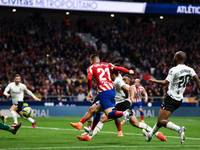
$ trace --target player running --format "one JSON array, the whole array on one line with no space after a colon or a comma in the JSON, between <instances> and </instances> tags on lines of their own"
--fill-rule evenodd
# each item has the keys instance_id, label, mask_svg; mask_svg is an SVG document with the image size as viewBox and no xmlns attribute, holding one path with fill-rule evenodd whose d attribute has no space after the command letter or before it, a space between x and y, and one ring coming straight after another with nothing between
<instances>
[{"instance_id":1,"label":"player running","mask_svg":"<svg viewBox=\"0 0 200 150\"><path fill-rule=\"evenodd\" d=\"M147 125L147 124L139 122L138 121L131 110L131 103L133 100L135 89L131 86L129 86L130 82L130 77L129 79L128 75L124 76L122 81L122 76L117 72L119 71L113 71L112 73L112 77L114 81L114 83L113 81L115 87L116 93L115 99L116 103L115 108L114 106L113 110L117 110L122 111L129 109L131 113L130 114L130 122L133 126L150 131L153 129ZM103 126L104 122L106 122L111 120L113 119L107 119L106 115L104 114L101 118L99 122L95 128L93 132L90 129L84 128L88 133L90 135L78 136L76 137L80 139L80 140L87 141L91 141L91 138L101 130ZM166 141L166 137L160 132L158 133L156 133L156 135L160 140L165 141ZM120 125L120 120L118 117L115 121L116 125ZM118 132L119 135L123 136L123 134L122 132ZM123 82L125 81L126 83Z\"/></svg>"},{"instance_id":2,"label":"player running","mask_svg":"<svg viewBox=\"0 0 200 150\"><path fill-rule=\"evenodd\" d=\"M115 103L114 99L115 97L115 92L113 83L111 77L111 71L121 71L127 73L133 74L135 72L132 70L128 70L122 67L117 67L112 64L103 62L100 62L100 61L99 57L95 54L94 54L90 56L90 61L92 65L87 69L88 75L87 73L88 83L88 99L92 99L91 88L92 90L92 78L93 76L96 81L97 85L98 88L100 105L102 107L98 107L96 113L95 111L95 116L93 121L91 129L94 130L95 127L99 121L101 116L101 112L102 110L109 119L114 118L118 118L124 116L127 120L128 122L129 116L129 110L123 111L125 112L121 111L112 110L113 103Z\"/></svg>"},{"instance_id":3,"label":"player running","mask_svg":"<svg viewBox=\"0 0 200 150\"><path fill-rule=\"evenodd\" d=\"M175 124L168 120L167 120L169 116L170 116L172 112L181 106L183 98L183 94L185 90L186 86L190 79L194 80L199 90L200 90L200 81L198 77L193 68L189 67L184 64L186 57L185 53L182 51L178 51L174 56L174 61L176 66L170 69L168 75L165 80L157 80L152 77L150 77L149 82L152 82L163 85L169 85L168 88L167 95L159 111L158 120L154 127L153 126L153 130L147 133L144 131L145 136L146 134L146 140L149 142L152 138L155 133L162 127L166 127L167 128L175 131L179 133L181 144L183 144L185 139L185 132L186 128L183 126L179 126Z\"/></svg>"},{"instance_id":4,"label":"player running","mask_svg":"<svg viewBox=\"0 0 200 150\"><path fill-rule=\"evenodd\" d=\"M146 104L148 101L148 96L146 91L142 85L140 85L140 79L135 79L134 85L132 85L135 90L135 94L133 100L134 98L134 101L131 106L132 110L134 107L135 106L137 106L140 112L140 116L141 120L142 123L146 123L144 121L144 115L142 107L142 96L143 94L145 98L144 100ZM125 123L124 119L121 123L121 124L125 124Z\"/></svg>"},{"instance_id":5,"label":"player running","mask_svg":"<svg viewBox=\"0 0 200 150\"><path fill-rule=\"evenodd\" d=\"M24 94L24 91L26 91L26 93L32 97L33 97L33 99L37 101L42 101L38 98L29 90L27 88L24 84L20 83L21 82L21 78L19 74L16 74L14 80L14 82L9 83L5 90L3 94L8 98L11 96L13 105L11 106L10 111L14 121L14 124L10 126L14 126L18 124L17 116L16 112L23 118L27 120L32 123L32 127L35 128L35 125L37 121L32 119L33 118L29 117L28 118L23 116L22 110ZM9 91L10 93L10 94L8 93Z\"/></svg>"}]
</instances>

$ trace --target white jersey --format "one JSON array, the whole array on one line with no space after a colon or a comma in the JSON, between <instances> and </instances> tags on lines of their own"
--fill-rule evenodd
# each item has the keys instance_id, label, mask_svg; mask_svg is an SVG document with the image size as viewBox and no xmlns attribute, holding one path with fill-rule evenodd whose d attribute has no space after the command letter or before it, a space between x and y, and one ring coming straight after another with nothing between
<instances>
[{"instance_id":1,"label":"white jersey","mask_svg":"<svg viewBox=\"0 0 200 150\"><path fill-rule=\"evenodd\" d=\"M132 86L135 90L135 94L133 100L136 102L141 102L142 100L142 95L144 95L146 101L147 99L148 101L148 96L146 91L143 86L140 85L137 89L135 85L132 85Z\"/></svg>"},{"instance_id":2,"label":"white jersey","mask_svg":"<svg viewBox=\"0 0 200 150\"><path fill-rule=\"evenodd\" d=\"M24 91L28 92L26 93L28 94L34 98L35 98L35 96L32 92L28 90L26 86L24 84L20 83L17 85L16 86L15 82L10 82L12 83L9 83L4 92L4 95L7 95L10 90L10 94L12 99L13 104L17 104L17 102L23 102L24 96Z\"/></svg>"},{"instance_id":3,"label":"white jersey","mask_svg":"<svg viewBox=\"0 0 200 150\"><path fill-rule=\"evenodd\" d=\"M127 85L125 86L129 87L129 85L124 83L123 79L122 81L122 76L120 75L117 77L116 77L113 83L114 84L116 93L115 98L116 104L121 103L125 101L129 101L131 104L131 100L128 98L127 97L123 90L120 88L124 85Z\"/></svg>"},{"instance_id":4,"label":"white jersey","mask_svg":"<svg viewBox=\"0 0 200 150\"><path fill-rule=\"evenodd\" d=\"M169 81L169 84L167 94L172 98L175 100L180 101L183 99L183 94L185 90L186 86L190 79L193 79L193 76L196 75L195 70L190 67L187 66L183 64L183 65L180 64L170 69L167 77L166 78L167 81Z\"/></svg>"}]
</instances>

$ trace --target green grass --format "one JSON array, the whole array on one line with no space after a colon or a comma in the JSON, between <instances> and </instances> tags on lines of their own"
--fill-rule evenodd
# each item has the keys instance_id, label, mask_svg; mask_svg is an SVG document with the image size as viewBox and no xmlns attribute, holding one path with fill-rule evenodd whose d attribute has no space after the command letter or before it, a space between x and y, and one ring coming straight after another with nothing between
<instances>
[{"instance_id":1,"label":"green grass","mask_svg":"<svg viewBox=\"0 0 200 150\"><path fill-rule=\"evenodd\" d=\"M47 118L34 118L38 121L35 129L31 129L31 123L23 119L19 118L18 121L23 121L23 125L19 130L17 136L3 130L0 130L0 150L6 149L11 149L15 150L22 149L46 149L50 150L69 149L104 149L108 150L115 149L115 150L119 149L128 150L132 149L149 150L191 150L200 149L200 118L186 117L185 118L179 117L171 117L170 120L176 124L180 125L180 126L184 125L186 128L186 138L185 143L181 146L179 135L174 131L164 128L160 130L167 138L168 142L160 142L155 136L150 142L146 142L145 138L142 134L141 129L134 127L129 124L122 125L122 129L125 136L123 137L117 137L117 130L115 126L113 121L104 124L102 131L93 137L92 141L81 141L76 138L77 135L80 135L84 132L73 128L70 124L70 122L77 122L82 118L78 117L51 117ZM157 118L156 117L152 118L145 118L145 122L152 127L156 122ZM12 124L13 122L12 118L9 118L7 124ZM137 119L140 120L140 118Z\"/></svg>"}]
</instances>

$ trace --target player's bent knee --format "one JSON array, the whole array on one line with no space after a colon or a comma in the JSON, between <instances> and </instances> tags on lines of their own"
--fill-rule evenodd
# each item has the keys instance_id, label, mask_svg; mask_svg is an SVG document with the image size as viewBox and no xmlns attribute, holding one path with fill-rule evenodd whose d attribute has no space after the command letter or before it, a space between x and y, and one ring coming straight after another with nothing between
<instances>
[{"instance_id":1,"label":"player's bent knee","mask_svg":"<svg viewBox=\"0 0 200 150\"><path fill-rule=\"evenodd\" d=\"M89 108L88 112L93 113L95 112L96 108L94 108L93 106Z\"/></svg>"}]
</instances>

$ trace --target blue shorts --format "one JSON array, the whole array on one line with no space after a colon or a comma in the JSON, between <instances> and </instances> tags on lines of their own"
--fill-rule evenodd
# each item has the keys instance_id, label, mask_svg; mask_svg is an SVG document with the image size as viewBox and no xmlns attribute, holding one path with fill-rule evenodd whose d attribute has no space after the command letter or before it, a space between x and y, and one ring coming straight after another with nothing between
<instances>
[{"instance_id":1,"label":"blue shorts","mask_svg":"<svg viewBox=\"0 0 200 150\"><path fill-rule=\"evenodd\" d=\"M113 108L115 104L115 99L114 101L115 95L115 91L113 88L112 90L102 91L104 92L99 92L99 99L102 110L103 112L105 109L112 108Z\"/></svg>"},{"instance_id":2,"label":"blue shorts","mask_svg":"<svg viewBox=\"0 0 200 150\"><path fill-rule=\"evenodd\" d=\"M138 106L138 108L142 108L142 102L134 102L136 103L132 103L131 107L133 110L134 106Z\"/></svg>"}]
</instances>

